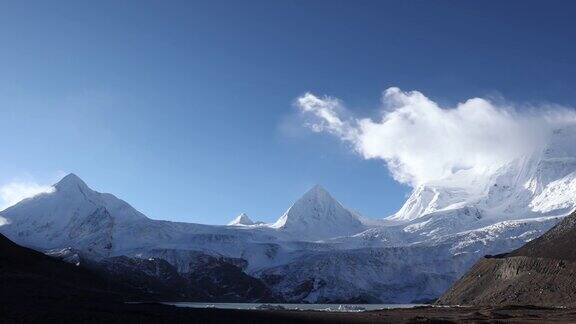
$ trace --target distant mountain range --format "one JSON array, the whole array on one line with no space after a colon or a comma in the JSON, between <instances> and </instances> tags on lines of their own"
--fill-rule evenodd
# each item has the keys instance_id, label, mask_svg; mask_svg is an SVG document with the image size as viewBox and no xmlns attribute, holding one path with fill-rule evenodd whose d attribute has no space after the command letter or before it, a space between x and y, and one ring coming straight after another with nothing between
<instances>
[{"instance_id":1,"label":"distant mountain range","mask_svg":"<svg viewBox=\"0 0 576 324\"><path fill-rule=\"evenodd\" d=\"M458 182L458 172L451 181L418 186L397 214L381 219L366 218L342 205L320 186L316 186L306 193L272 224L256 222L243 213L228 225L219 226L152 220L115 196L91 190L77 175L70 174L57 183L54 191L30 198L0 212L0 232L15 242L73 263L84 265L107 276L121 276L132 287L183 299L240 301L277 300L296 302L415 302L435 299L485 254L497 254L513 250L544 233L576 208L576 148L570 140L576 131L568 129L555 132L555 139L543 150L517 160L488 177L478 176L478 181L471 187Z\"/></svg>"}]
</instances>

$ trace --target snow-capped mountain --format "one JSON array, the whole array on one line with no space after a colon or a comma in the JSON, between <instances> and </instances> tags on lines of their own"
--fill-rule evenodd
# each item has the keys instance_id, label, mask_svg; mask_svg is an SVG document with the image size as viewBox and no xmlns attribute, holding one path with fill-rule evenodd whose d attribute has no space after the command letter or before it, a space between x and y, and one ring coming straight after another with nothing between
<instances>
[{"instance_id":1,"label":"snow-capped mountain","mask_svg":"<svg viewBox=\"0 0 576 324\"><path fill-rule=\"evenodd\" d=\"M289 238L297 240L308 240L312 241L356 234L362 231L366 228L355 214L344 207L329 194L325 189L317 185L307 192L286 211L271 227L278 230L289 234Z\"/></svg>"},{"instance_id":2,"label":"snow-capped mountain","mask_svg":"<svg viewBox=\"0 0 576 324\"><path fill-rule=\"evenodd\" d=\"M288 301L326 302L349 301L412 302L438 297L479 258L486 254L496 254L512 250L541 235L576 207L576 147L571 139L576 138L576 129L563 129L554 133L553 140L545 147L499 168L489 174L469 174L471 170L460 170L448 181L425 184L416 187L404 205L394 216L378 220L369 220L343 206L324 189L317 185L303 195L273 224L256 223L243 213L227 226L218 226L151 220L115 196L94 191L75 175L68 175L55 185L53 191L23 201L1 212L0 232L19 244L50 252L75 263L84 258L97 261L121 260L123 266L144 264L118 257L165 260L186 278L199 274L198 267L202 260L217 260L223 276L212 282L226 282L243 274L245 284L235 292L259 289ZM218 271L210 265L204 271Z\"/></svg>"},{"instance_id":3,"label":"snow-capped mountain","mask_svg":"<svg viewBox=\"0 0 576 324\"><path fill-rule=\"evenodd\" d=\"M263 222L254 222L246 213L242 213L230 222L227 224L230 226L249 226L263 224Z\"/></svg>"},{"instance_id":4,"label":"snow-capped mountain","mask_svg":"<svg viewBox=\"0 0 576 324\"><path fill-rule=\"evenodd\" d=\"M128 204L112 195L95 192L88 187L80 178L73 174L69 174L56 184L53 192L38 195L27 199L1 212L6 224L2 226L2 232L14 241L27 246L48 249L70 246L80 249L90 254L108 255L112 247L113 231L115 227L140 221L147 218Z\"/></svg>"},{"instance_id":5,"label":"snow-capped mountain","mask_svg":"<svg viewBox=\"0 0 576 324\"><path fill-rule=\"evenodd\" d=\"M545 147L535 150L532 154L517 159L502 167L488 176L479 177L477 181L464 183L459 183L458 178L463 177L470 178L466 170L456 173L449 181L422 185L414 189L411 195L402 208L388 219L403 222L409 222L435 213L459 209L465 207L474 207L481 211L486 220L485 225L511 219L538 217L545 215L567 215L576 205L576 146L573 141L576 137L576 129L565 128L555 131L550 142Z\"/></svg>"}]
</instances>

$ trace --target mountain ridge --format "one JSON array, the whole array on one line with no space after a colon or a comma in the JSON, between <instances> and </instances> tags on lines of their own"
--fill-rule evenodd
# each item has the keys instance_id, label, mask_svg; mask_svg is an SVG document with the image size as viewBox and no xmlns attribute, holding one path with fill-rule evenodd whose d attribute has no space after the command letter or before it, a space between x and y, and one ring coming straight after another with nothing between
<instances>
[{"instance_id":1,"label":"mountain ridge","mask_svg":"<svg viewBox=\"0 0 576 324\"><path fill-rule=\"evenodd\" d=\"M514 249L535 238L556 224L576 202L568 194L572 185L571 175L576 169L576 164L559 156L555 150L542 159L534 156L515 162L492 178L484 196L472 197L468 191L461 193L458 188L437 188L432 199L421 200L427 207L407 219L368 219L345 207L320 186L313 187L300 198L273 224L218 226L156 220L148 218L125 202L112 195L93 191L76 174L65 177L53 192L27 199L1 212L0 216L8 222L0 226L0 231L20 244L34 247L41 251L75 250L95 262L123 256L140 259L158 258L167 261L181 276L191 270L198 257L197 251L238 267L237 276L245 275L263 282L273 295L291 302L367 301L372 302L410 302L437 298L484 254L497 254ZM529 204L544 193L552 198L557 209L551 208L543 212ZM121 262L122 266L145 266L139 262ZM72 253L62 256L73 263L77 259ZM345 274L355 272L353 280ZM419 188L412 195L418 199ZM544 199L537 206L545 206Z\"/></svg>"}]
</instances>

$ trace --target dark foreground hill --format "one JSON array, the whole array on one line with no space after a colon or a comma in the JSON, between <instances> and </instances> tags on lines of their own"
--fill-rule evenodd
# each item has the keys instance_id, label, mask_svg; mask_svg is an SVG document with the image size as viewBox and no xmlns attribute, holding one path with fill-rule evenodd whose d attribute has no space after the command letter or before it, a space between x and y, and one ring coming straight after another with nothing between
<instances>
[{"instance_id":1,"label":"dark foreground hill","mask_svg":"<svg viewBox=\"0 0 576 324\"><path fill-rule=\"evenodd\" d=\"M469 272L459 280L438 300L437 304L448 305L516 305L562 306L576 307L576 211L540 237L509 253L495 256L488 256L476 263Z\"/></svg>"},{"instance_id":2,"label":"dark foreground hill","mask_svg":"<svg viewBox=\"0 0 576 324\"><path fill-rule=\"evenodd\" d=\"M79 301L84 300L115 300L119 301L126 298L135 298L139 294L119 286L113 286L107 281L88 270L53 258L36 251L19 246L0 234L0 304L9 301L26 299L43 300Z\"/></svg>"},{"instance_id":3,"label":"dark foreground hill","mask_svg":"<svg viewBox=\"0 0 576 324\"><path fill-rule=\"evenodd\" d=\"M546 308L439 308L427 307L358 313L337 313L305 311L260 311L181 308L154 303L140 304L132 304L123 302L141 296L125 287L120 287L88 269L70 264L43 254L17 245L0 235L0 323L184 323L353 323L368 323L463 322L487 321L491 320L519 322L551 320L569 323L575 319L571 310Z\"/></svg>"},{"instance_id":4,"label":"dark foreground hill","mask_svg":"<svg viewBox=\"0 0 576 324\"><path fill-rule=\"evenodd\" d=\"M190 323L218 323L222 322L239 323L297 322L301 319L293 319L291 314L283 316L268 312L255 314L243 312L178 308L154 303L142 304L125 303L126 301L147 300L162 296L147 294L134 288L134 279L127 285L122 283L124 278L118 273L118 280L111 280L110 276L94 270L75 265L27 248L19 246L0 234L0 323L100 323L104 322L133 323L183 322Z\"/></svg>"}]
</instances>

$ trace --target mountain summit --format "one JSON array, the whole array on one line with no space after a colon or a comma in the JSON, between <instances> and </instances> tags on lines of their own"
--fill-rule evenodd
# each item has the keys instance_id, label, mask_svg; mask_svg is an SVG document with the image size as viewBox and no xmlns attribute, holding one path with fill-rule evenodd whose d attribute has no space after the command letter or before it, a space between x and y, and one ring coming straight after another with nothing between
<instances>
[{"instance_id":1,"label":"mountain summit","mask_svg":"<svg viewBox=\"0 0 576 324\"><path fill-rule=\"evenodd\" d=\"M86 184L81 178L76 175L72 173L70 173L64 177L57 183L53 186L59 191L67 191L74 190L78 189L82 191L90 190Z\"/></svg>"},{"instance_id":2,"label":"mountain summit","mask_svg":"<svg viewBox=\"0 0 576 324\"><path fill-rule=\"evenodd\" d=\"M290 234L293 239L312 240L319 240L341 236L356 234L364 230L365 227L355 214L344 207L326 191L323 187L316 185L307 192L288 209L278 220L272 227Z\"/></svg>"},{"instance_id":3,"label":"mountain summit","mask_svg":"<svg viewBox=\"0 0 576 324\"><path fill-rule=\"evenodd\" d=\"M32 198L24 200L0 213L1 217L7 220L7 224L2 227L2 232L11 239L29 246L41 246L47 249L71 246L84 249L89 253L101 255L106 255L110 253L113 246L112 242L113 234L117 226L141 220L146 220L147 218L127 203L111 194L97 192L92 190L77 175L69 174L54 185L55 190L48 194L38 195Z\"/></svg>"},{"instance_id":4,"label":"mountain summit","mask_svg":"<svg viewBox=\"0 0 576 324\"><path fill-rule=\"evenodd\" d=\"M242 213L229 223L227 224L230 226L246 226L255 225L256 223L250 219L248 215L244 213Z\"/></svg>"}]
</instances>

